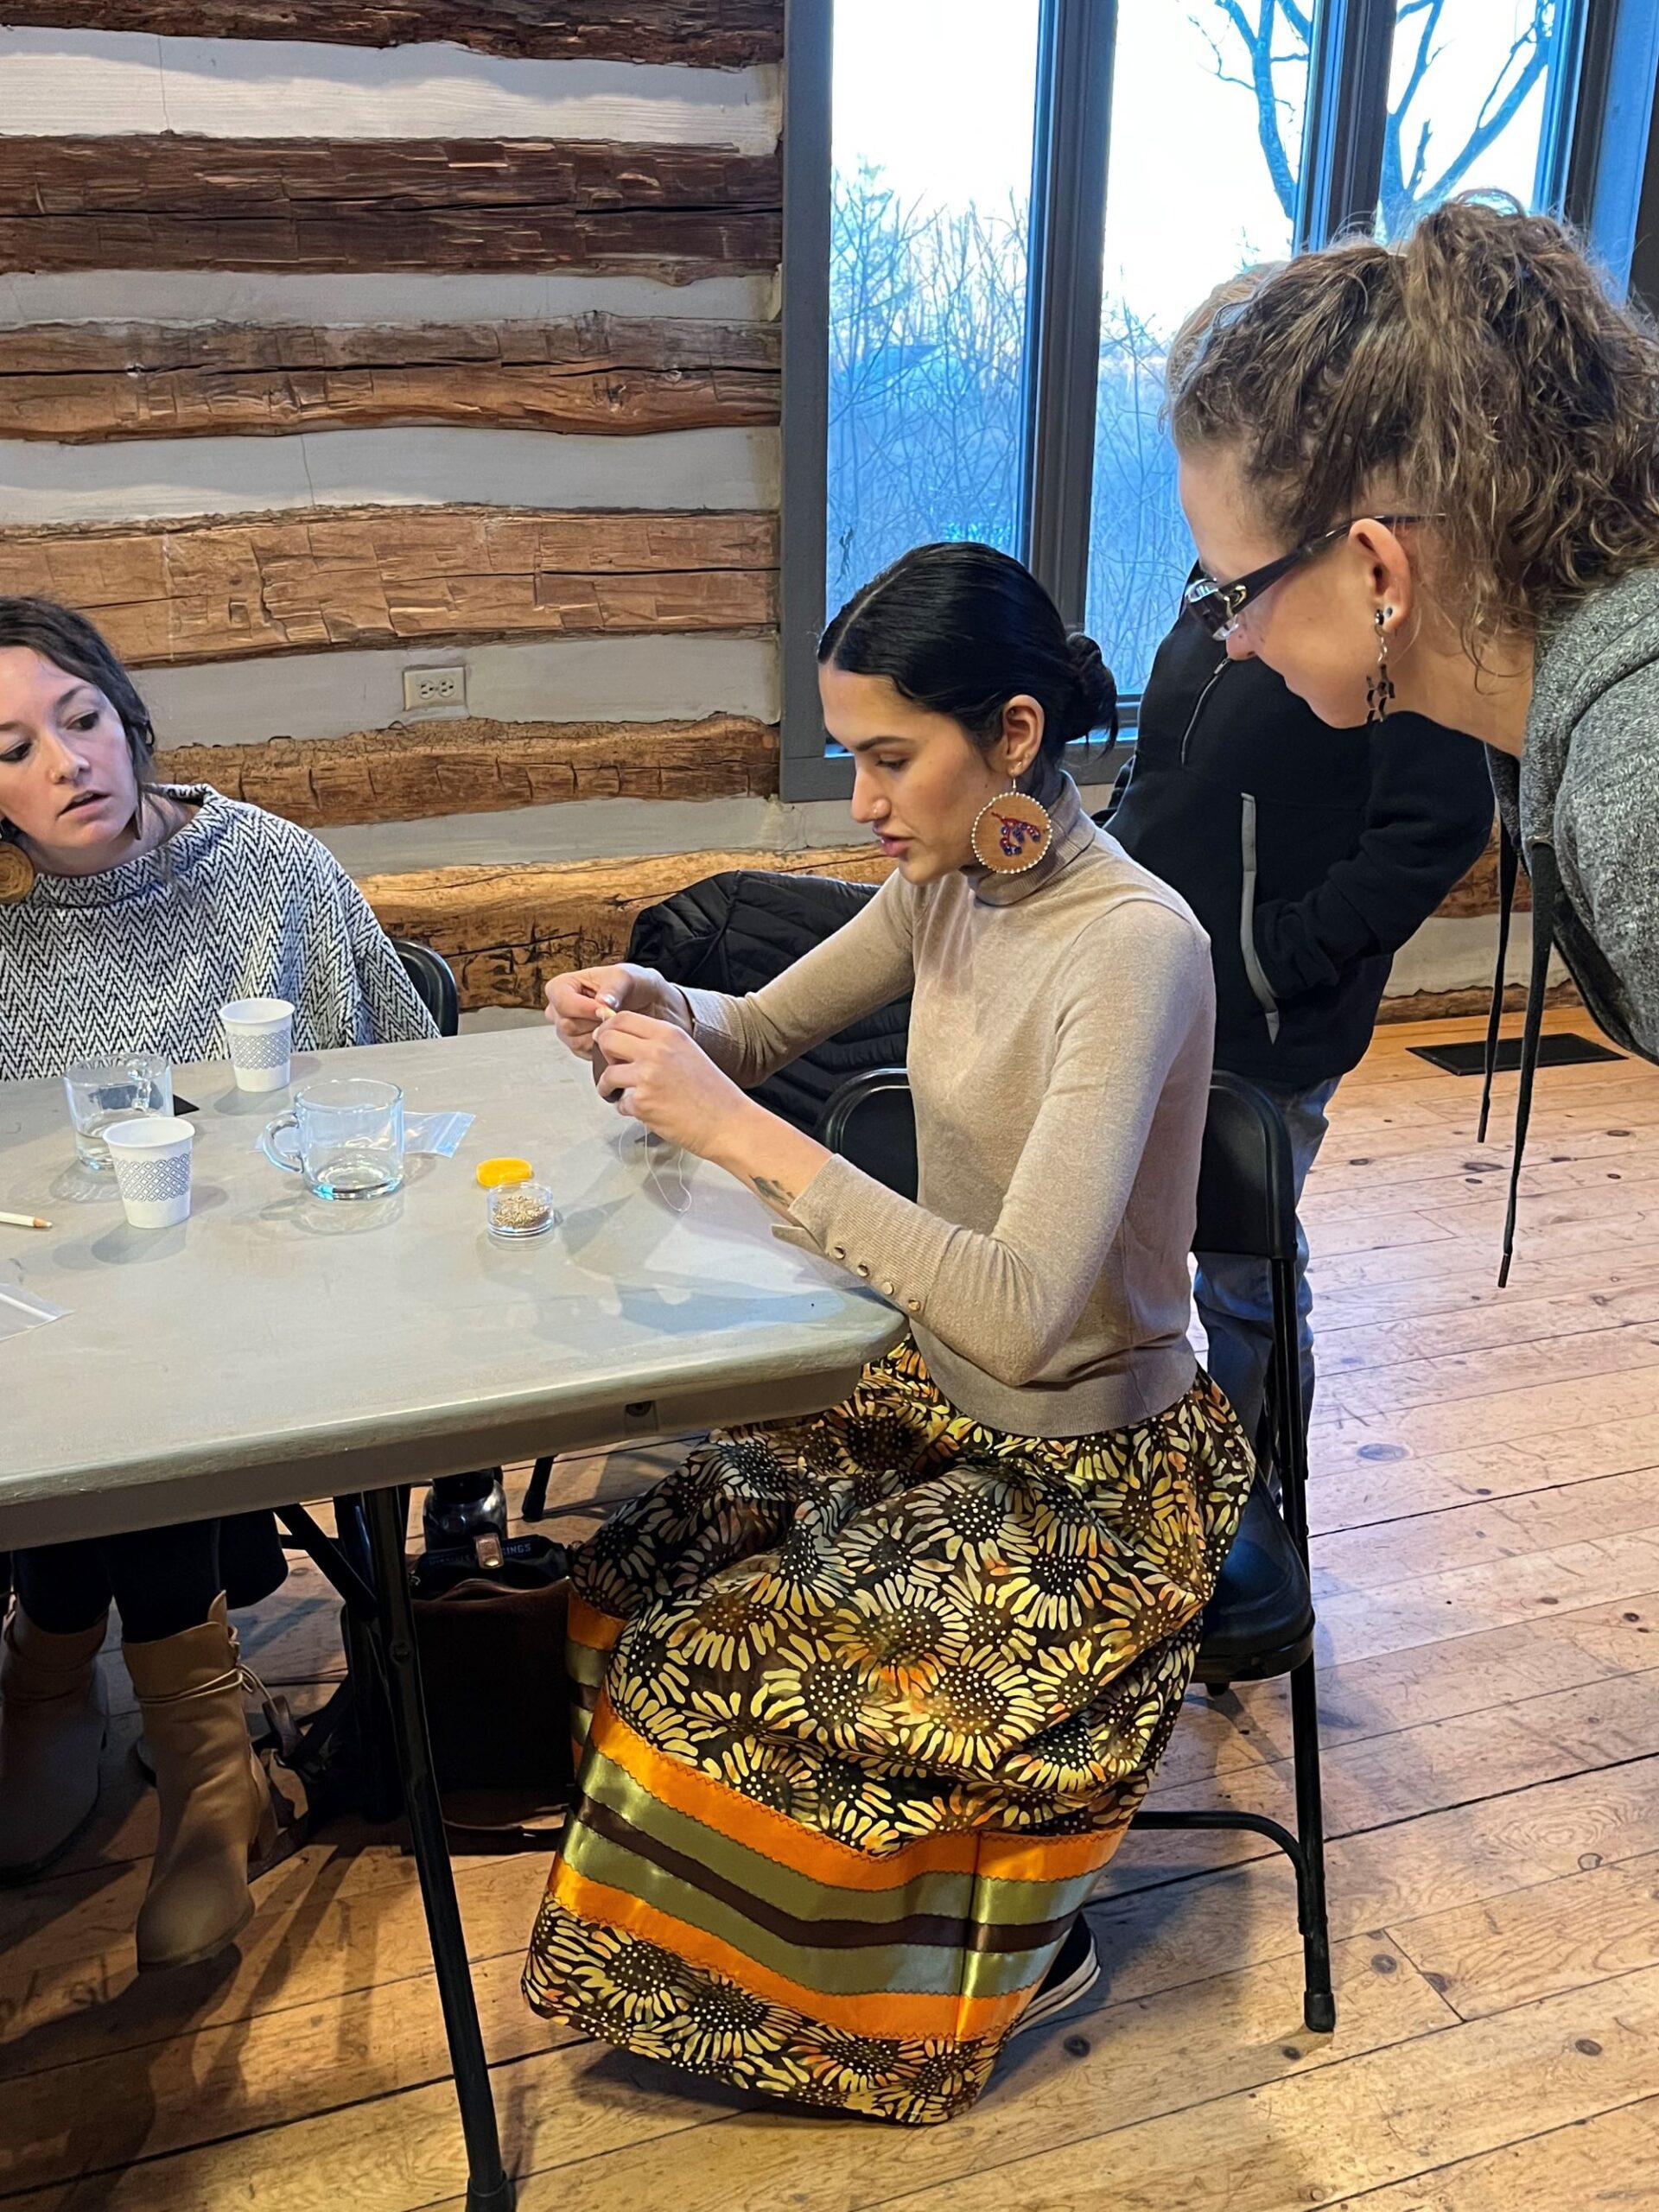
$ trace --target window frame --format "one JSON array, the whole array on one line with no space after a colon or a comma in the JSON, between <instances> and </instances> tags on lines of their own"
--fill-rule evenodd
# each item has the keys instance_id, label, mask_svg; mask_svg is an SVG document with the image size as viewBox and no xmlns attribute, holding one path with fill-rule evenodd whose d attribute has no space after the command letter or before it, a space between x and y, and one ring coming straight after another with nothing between
<instances>
[{"instance_id":1,"label":"window frame","mask_svg":"<svg viewBox=\"0 0 1659 2212\"><path fill-rule=\"evenodd\" d=\"M1080 624L1086 599L1116 0L1041 0L1035 98L1020 550L1071 624ZM782 340L783 381L779 606L781 677L780 795L788 803L848 798L853 787L852 761L826 749L817 686L816 644L826 620L825 595L834 0L785 0ZM1551 74L1538 169L1541 200L1576 224L1616 283L1628 286L1659 67L1659 0L1560 0L1567 12L1560 68ZM1316 0L1294 238L1299 251L1376 219L1396 0ZM1135 702L1124 700L1124 729L1133 731Z\"/></svg>"},{"instance_id":2,"label":"window frame","mask_svg":"<svg viewBox=\"0 0 1659 2212\"><path fill-rule=\"evenodd\" d=\"M781 322L782 381L779 604L781 689L780 795L788 803L849 798L854 782L851 759L827 752L817 683L816 648L825 622L830 296L832 173L833 0L785 0Z\"/></svg>"}]
</instances>

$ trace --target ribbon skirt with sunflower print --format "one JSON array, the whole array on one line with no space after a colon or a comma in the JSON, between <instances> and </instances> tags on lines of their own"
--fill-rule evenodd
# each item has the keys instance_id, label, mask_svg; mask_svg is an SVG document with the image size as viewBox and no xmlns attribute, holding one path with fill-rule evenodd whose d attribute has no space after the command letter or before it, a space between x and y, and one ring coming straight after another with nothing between
<instances>
[{"instance_id":1,"label":"ribbon skirt with sunflower print","mask_svg":"<svg viewBox=\"0 0 1659 2212\"><path fill-rule=\"evenodd\" d=\"M623 1507L575 1557L569 1649L578 1793L531 1942L524 1987L534 2007L639 2054L779 2098L925 2125L970 2105L1140 1803L1189 1684L1199 1621L1251 1480L1252 1457L1224 1398L1205 1376L1159 1418L1096 1436L1032 1440L980 1427L953 1410L907 1344L870 1367L847 1402L819 1416L716 1434L656 1489Z\"/></svg>"}]
</instances>

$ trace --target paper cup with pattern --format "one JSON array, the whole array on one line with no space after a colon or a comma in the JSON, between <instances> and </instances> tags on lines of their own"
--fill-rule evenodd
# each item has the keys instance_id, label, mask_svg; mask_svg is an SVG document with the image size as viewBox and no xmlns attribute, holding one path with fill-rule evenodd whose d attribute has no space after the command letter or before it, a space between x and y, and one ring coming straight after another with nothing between
<instances>
[{"instance_id":1,"label":"paper cup with pattern","mask_svg":"<svg viewBox=\"0 0 1659 2212\"><path fill-rule=\"evenodd\" d=\"M111 1125L104 1133L127 1220L136 1229L159 1229L181 1224L190 1213L194 1125L182 1117L150 1116Z\"/></svg>"},{"instance_id":2,"label":"paper cup with pattern","mask_svg":"<svg viewBox=\"0 0 1659 2212\"><path fill-rule=\"evenodd\" d=\"M219 1008L219 1018L226 1035L237 1086L245 1091L263 1092L285 1089L289 1084L294 1007L289 1001L274 998L251 998L231 1002Z\"/></svg>"}]
</instances>

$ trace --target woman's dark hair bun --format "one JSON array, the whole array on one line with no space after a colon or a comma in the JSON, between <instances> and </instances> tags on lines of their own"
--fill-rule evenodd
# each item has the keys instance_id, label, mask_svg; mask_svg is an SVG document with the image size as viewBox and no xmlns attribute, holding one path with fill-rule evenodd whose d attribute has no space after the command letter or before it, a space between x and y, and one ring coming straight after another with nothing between
<instances>
[{"instance_id":1,"label":"woman's dark hair bun","mask_svg":"<svg viewBox=\"0 0 1659 2212\"><path fill-rule=\"evenodd\" d=\"M1069 634L1066 645L1076 686L1076 710L1068 719L1065 740L1071 743L1102 728L1115 739L1118 727L1117 695L1115 679L1104 662L1099 646L1092 638L1080 632Z\"/></svg>"},{"instance_id":2,"label":"woman's dark hair bun","mask_svg":"<svg viewBox=\"0 0 1659 2212\"><path fill-rule=\"evenodd\" d=\"M1020 694L1035 699L1044 711L1044 730L1039 757L1021 779L1023 787L1046 801L1057 790L1065 747L1098 728L1116 732L1116 688L1092 639L1068 633L1054 601L1027 567L1000 550L973 541L953 541L914 547L861 588L834 618L819 640L818 658L850 673L886 677L905 698L957 721L975 744L988 750L1000 737L1006 702Z\"/></svg>"}]
</instances>

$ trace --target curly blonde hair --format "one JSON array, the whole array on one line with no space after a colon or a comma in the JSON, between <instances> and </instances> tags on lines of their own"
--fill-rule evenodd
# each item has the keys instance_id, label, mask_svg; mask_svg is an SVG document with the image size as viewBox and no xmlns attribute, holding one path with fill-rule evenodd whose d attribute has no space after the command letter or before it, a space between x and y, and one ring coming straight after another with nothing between
<instances>
[{"instance_id":1,"label":"curly blonde hair","mask_svg":"<svg viewBox=\"0 0 1659 2212\"><path fill-rule=\"evenodd\" d=\"M1482 640L1536 628L1600 585L1659 561L1659 335L1644 316L1613 301L1569 232L1553 219L1465 198L1438 207L1395 245L1356 238L1300 256L1247 283L1223 289L1185 327L1170 364L1168 416L1178 447L1235 448L1265 518L1287 546L1308 541L1382 500L1435 521L1432 582L1477 658Z\"/></svg>"}]
</instances>

